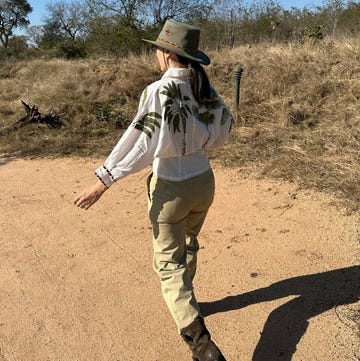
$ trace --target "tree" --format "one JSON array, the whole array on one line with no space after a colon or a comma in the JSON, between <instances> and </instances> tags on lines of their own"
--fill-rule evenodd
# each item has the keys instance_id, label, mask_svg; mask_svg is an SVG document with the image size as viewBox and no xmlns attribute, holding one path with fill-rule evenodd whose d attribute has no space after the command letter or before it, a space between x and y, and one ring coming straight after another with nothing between
<instances>
[{"instance_id":1,"label":"tree","mask_svg":"<svg viewBox=\"0 0 360 361\"><path fill-rule=\"evenodd\" d=\"M97 18L103 19L107 18L112 19L116 18L116 21L126 25L127 26L135 28L135 27L139 27L142 7L148 0L86 0L88 5L90 9L90 13L91 19L96 21Z\"/></svg>"},{"instance_id":2,"label":"tree","mask_svg":"<svg viewBox=\"0 0 360 361\"><path fill-rule=\"evenodd\" d=\"M87 0L93 14L101 18L113 16L117 17L123 24L128 23L138 27L145 25L157 28L162 26L167 19L175 19L179 21L186 21L193 22L208 16L213 7L213 0L119 0Z\"/></svg>"},{"instance_id":3,"label":"tree","mask_svg":"<svg viewBox=\"0 0 360 361\"><path fill-rule=\"evenodd\" d=\"M51 28L55 31L56 35L63 35L67 39L74 41L79 37L85 36L86 30L86 24L88 16L88 10L86 4L83 2L75 0L71 2L59 1L55 3L47 4L46 8L49 14L45 21L45 26Z\"/></svg>"},{"instance_id":4,"label":"tree","mask_svg":"<svg viewBox=\"0 0 360 361\"><path fill-rule=\"evenodd\" d=\"M329 31L333 35L335 35L337 29L338 21L339 18L344 8L344 1L342 0L327 0L324 4L324 5L319 12L319 16L323 19L323 23L328 25L327 26Z\"/></svg>"},{"instance_id":5,"label":"tree","mask_svg":"<svg viewBox=\"0 0 360 361\"><path fill-rule=\"evenodd\" d=\"M61 31L61 26L58 22L54 21L52 22L48 21L45 25L42 26L40 39L39 37L38 40L38 46L43 49L47 49L47 50L59 47L62 43L64 43L67 39L65 36Z\"/></svg>"},{"instance_id":6,"label":"tree","mask_svg":"<svg viewBox=\"0 0 360 361\"><path fill-rule=\"evenodd\" d=\"M73 0L70 2L66 2L61 0L54 3L47 4L46 7L48 14L44 20L44 24L42 28L42 35L38 43L40 48L47 50L53 50L53 54L60 57L71 58L84 57L86 54L85 45L85 41L88 35L88 26L87 28L89 13L88 8L85 2L80 0Z\"/></svg>"},{"instance_id":7,"label":"tree","mask_svg":"<svg viewBox=\"0 0 360 361\"><path fill-rule=\"evenodd\" d=\"M354 34L359 32L360 26L360 2L350 1L347 8L342 13L339 18L339 25L341 25L343 33L350 33Z\"/></svg>"},{"instance_id":8,"label":"tree","mask_svg":"<svg viewBox=\"0 0 360 361\"><path fill-rule=\"evenodd\" d=\"M129 19L125 20L120 18L115 17L113 18L98 18L89 23L89 34L86 40L86 47L90 53L94 53L121 56L125 56L131 53L139 53L143 47L144 43L141 39L149 36L141 29L134 26L128 23Z\"/></svg>"},{"instance_id":9,"label":"tree","mask_svg":"<svg viewBox=\"0 0 360 361\"><path fill-rule=\"evenodd\" d=\"M206 37L216 37L216 45L219 50L221 45L225 45L233 47L237 36L238 37L241 36L241 32L240 25L242 21L246 18L246 9L244 3L244 1L240 0L229 1L223 0L215 0L214 5L216 9L213 14L210 24L215 25L215 27L213 30L209 29L205 32L209 35Z\"/></svg>"},{"instance_id":10,"label":"tree","mask_svg":"<svg viewBox=\"0 0 360 361\"><path fill-rule=\"evenodd\" d=\"M1 45L5 48L7 48L9 43L9 39L12 35L15 28L19 28L27 26L29 23L28 17L27 19L28 14L32 12L32 8L30 4L25 0L0 0L0 39Z\"/></svg>"},{"instance_id":11,"label":"tree","mask_svg":"<svg viewBox=\"0 0 360 361\"><path fill-rule=\"evenodd\" d=\"M39 25L35 25L37 26L29 26L26 31L27 36L27 40L31 46L39 47L43 37L43 26Z\"/></svg>"},{"instance_id":12,"label":"tree","mask_svg":"<svg viewBox=\"0 0 360 361\"><path fill-rule=\"evenodd\" d=\"M187 21L193 23L200 20L208 18L210 13L213 9L213 5L212 2L205 0L152 0L148 1L144 4L145 8L144 14L149 14L150 12L153 16L152 25L163 25L167 19L174 19L180 21Z\"/></svg>"}]
</instances>

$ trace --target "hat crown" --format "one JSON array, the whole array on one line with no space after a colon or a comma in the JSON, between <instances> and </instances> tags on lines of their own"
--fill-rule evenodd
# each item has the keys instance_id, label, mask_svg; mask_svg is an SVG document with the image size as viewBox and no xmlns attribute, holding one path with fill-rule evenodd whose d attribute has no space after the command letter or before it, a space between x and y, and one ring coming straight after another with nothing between
<instances>
[{"instance_id":1,"label":"hat crown","mask_svg":"<svg viewBox=\"0 0 360 361\"><path fill-rule=\"evenodd\" d=\"M160 48L171 51L182 57L194 62L198 62L205 65L210 65L210 58L204 53L198 49L200 37L200 29L188 24L177 22L173 20L167 20L164 25L159 35L155 41L144 39L143 40Z\"/></svg>"},{"instance_id":2,"label":"hat crown","mask_svg":"<svg viewBox=\"0 0 360 361\"><path fill-rule=\"evenodd\" d=\"M197 28L187 24L181 23L176 22L172 20L167 20L157 40L162 42L166 42L173 46L183 50L191 54L195 54L198 50L199 43L200 37L200 30Z\"/></svg>"}]
</instances>

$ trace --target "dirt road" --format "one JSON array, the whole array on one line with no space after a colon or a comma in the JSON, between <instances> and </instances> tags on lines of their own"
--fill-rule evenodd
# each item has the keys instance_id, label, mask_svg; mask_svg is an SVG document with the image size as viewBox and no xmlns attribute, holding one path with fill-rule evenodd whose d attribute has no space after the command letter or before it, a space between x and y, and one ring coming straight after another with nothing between
<instances>
[{"instance_id":1,"label":"dirt road","mask_svg":"<svg viewBox=\"0 0 360 361\"><path fill-rule=\"evenodd\" d=\"M191 359L189 351L180 338L162 299L157 278L152 269L151 229L147 218L144 182L148 171L131 176L115 184L92 209L85 212L72 205L73 196L95 179L92 173L102 160L59 159L55 160L24 160L2 159L0 163L0 361L183 361ZM200 239L199 269L195 281L195 290L209 329L229 361L352 361L359 360L360 278L359 215L347 216L333 205L331 197L300 189L295 185L255 178L238 169L225 169L214 165L217 184L216 198L203 229Z\"/></svg>"}]
</instances>

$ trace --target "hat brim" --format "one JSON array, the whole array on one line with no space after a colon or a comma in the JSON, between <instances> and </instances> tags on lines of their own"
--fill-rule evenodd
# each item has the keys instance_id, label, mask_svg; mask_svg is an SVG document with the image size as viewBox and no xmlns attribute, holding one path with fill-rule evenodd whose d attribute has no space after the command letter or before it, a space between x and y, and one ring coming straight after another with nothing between
<instances>
[{"instance_id":1,"label":"hat brim","mask_svg":"<svg viewBox=\"0 0 360 361\"><path fill-rule=\"evenodd\" d=\"M158 41L146 40L148 39L142 39L142 40L151 44L159 48L162 48L173 52L176 54L188 59L192 61L198 62L204 65L209 65L210 63L210 59L206 54L199 50L195 54L191 55L180 49L167 43L165 43Z\"/></svg>"}]
</instances>

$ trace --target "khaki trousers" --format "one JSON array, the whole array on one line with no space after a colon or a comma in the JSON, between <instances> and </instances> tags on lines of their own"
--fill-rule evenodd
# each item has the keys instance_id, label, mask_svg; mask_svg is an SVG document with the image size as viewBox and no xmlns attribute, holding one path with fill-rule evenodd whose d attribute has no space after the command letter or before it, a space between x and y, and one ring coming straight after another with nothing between
<instances>
[{"instance_id":1,"label":"khaki trousers","mask_svg":"<svg viewBox=\"0 0 360 361\"><path fill-rule=\"evenodd\" d=\"M194 293L192 283L195 276L197 264L197 253L199 249L199 245L197 237L203 224L209 208L213 201L215 185L212 169L200 175L184 181L178 182L167 181L150 175L147 180L149 200L149 216L152 223L154 256L153 266L160 279L162 294L179 331L187 326L201 314Z\"/></svg>"}]
</instances>

